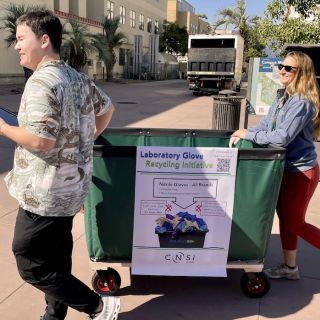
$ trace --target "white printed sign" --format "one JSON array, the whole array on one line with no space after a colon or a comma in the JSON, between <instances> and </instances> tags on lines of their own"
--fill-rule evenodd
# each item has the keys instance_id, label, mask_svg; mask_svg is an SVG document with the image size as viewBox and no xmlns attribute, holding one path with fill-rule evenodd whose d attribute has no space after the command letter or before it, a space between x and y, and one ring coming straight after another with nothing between
<instances>
[{"instance_id":1,"label":"white printed sign","mask_svg":"<svg viewBox=\"0 0 320 320\"><path fill-rule=\"evenodd\" d=\"M226 276L226 268L231 228L238 148L199 148L177 147L137 147L137 154L135 198L132 274L186 276Z\"/></svg>"}]
</instances>

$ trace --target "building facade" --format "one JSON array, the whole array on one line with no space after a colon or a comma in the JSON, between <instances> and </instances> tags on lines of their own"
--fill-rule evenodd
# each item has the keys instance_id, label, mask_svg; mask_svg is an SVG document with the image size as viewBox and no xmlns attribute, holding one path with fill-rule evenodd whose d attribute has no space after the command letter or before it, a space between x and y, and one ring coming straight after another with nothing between
<instances>
[{"instance_id":1,"label":"building facade","mask_svg":"<svg viewBox=\"0 0 320 320\"><path fill-rule=\"evenodd\" d=\"M189 34L208 34L210 31L210 24L197 16L195 8L185 0L168 0L167 19L168 23L169 22L175 23L181 27L186 27Z\"/></svg>"},{"instance_id":2,"label":"building facade","mask_svg":"<svg viewBox=\"0 0 320 320\"><path fill-rule=\"evenodd\" d=\"M102 22L105 16L111 18L120 17L120 26L119 31L125 34L126 40L119 50L116 50L117 62L114 68L114 77L133 76L134 72L139 74L141 72L143 56L150 51L150 46L154 46L161 31L163 23L166 18L167 10L167 0L115 0L111 1L103 0L97 0L93 1L87 0L12 0L3 2L4 6L10 3L17 5L40 5L54 11L61 19L63 24L69 18L75 19L88 26L89 32L94 33L102 33ZM6 35L4 31L0 31L0 82L12 81L22 78L23 73L19 61L19 57L14 51L13 47L7 48L6 43L3 41ZM85 71L91 78L100 78L104 76L105 70L103 62L99 61L97 55L93 54L90 58Z\"/></svg>"},{"instance_id":3,"label":"building facade","mask_svg":"<svg viewBox=\"0 0 320 320\"><path fill-rule=\"evenodd\" d=\"M87 25L89 33L102 33L102 22L105 17L111 18L120 17L120 31L126 36L125 42L116 51L117 62L114 67L113 72L115 78L139 78L146 75L157 78L167 62L165 56L159 53L159 35L165 20L174 22L181 26L186 26L190 33L197 33L206 29L207 24L195 15L195 9L184 0L93 0L11 0L7 1L1 0L2 8L11 3L15 5L32 5L43 6L50 10L53 10L64 24L69 17ZM13 46L8 48L4 40L7 35L5 31L0 30L0 83L6 83L24 81L23 71L19 63L18 54L14 52ZM98 79L105 78L106 68L103 62L99 60L97 54L93 53L89 58L87 65L84 70L91 78ZM5 10L1 10L1 17L5 14Z\"/></svg>"}]
</instances>

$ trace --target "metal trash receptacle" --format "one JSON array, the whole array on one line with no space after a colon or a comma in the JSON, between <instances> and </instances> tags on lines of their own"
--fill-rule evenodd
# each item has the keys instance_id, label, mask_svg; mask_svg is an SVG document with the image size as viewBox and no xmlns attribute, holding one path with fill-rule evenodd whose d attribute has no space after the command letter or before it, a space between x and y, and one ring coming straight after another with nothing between
<instances>
[{"instance_id":1,"label":"metal trash receptacle","mask_svg":"<svg viewBox=\"0 0 320 320\"><path fill-rule=\"evenodd\" d=\"M212 129L217 130L235 130L239 129L241 110L241 104L244 97L230 96L216 96L213 100L212 128Z\"/></svg>"}]
</instances>

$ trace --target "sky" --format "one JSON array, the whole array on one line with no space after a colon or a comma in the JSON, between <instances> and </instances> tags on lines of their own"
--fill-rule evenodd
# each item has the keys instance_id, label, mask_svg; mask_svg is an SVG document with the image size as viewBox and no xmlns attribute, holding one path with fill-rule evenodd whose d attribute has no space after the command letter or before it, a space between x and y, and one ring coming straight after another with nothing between
<instances>
[{"instance_id":1,"label":"sky","mask_svg":"<svg viewBox=\"0 0 320 320\"><path fill-rule=\"evenodd\" d=\"M202 13L206 14L208 18L208 22L211 23L216 19L217 12L222 9L233 7L235 7L237 3L237 0L187 0L187 2L191 4L195 9L196 13ZM262 16L270 0L246 0L247 10L247 16L261 15Z\"/></svg>"}]
</instances>

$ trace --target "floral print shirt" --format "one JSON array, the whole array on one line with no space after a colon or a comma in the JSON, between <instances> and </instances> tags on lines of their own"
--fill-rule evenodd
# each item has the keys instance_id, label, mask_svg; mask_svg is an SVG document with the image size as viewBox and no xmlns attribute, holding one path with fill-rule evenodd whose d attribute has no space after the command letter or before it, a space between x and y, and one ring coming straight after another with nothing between
<instances>
[{"instance_id":1,"label":"floral print shirt","mask_svg":"<svg viewBox=\"0 0 320 320\"><path fill-rule=\"evenodd\" d=\"M79 212L88 191L92 173L92 156L94 140L95 115L101 115L106 112L111 104L110 98L93 83L87 76L79 73L62 61L50 61L41 65L27 81L22 97L18 115L19 126L23 127L34 135L55 141L55 147L48 151L41 151L29 149L23 146L17 146L14 159L14 167L6 177L7 186L10 194L18 200L20 206L24 209L42 216L72 216Z\"/></svg>"}]
</instances>

